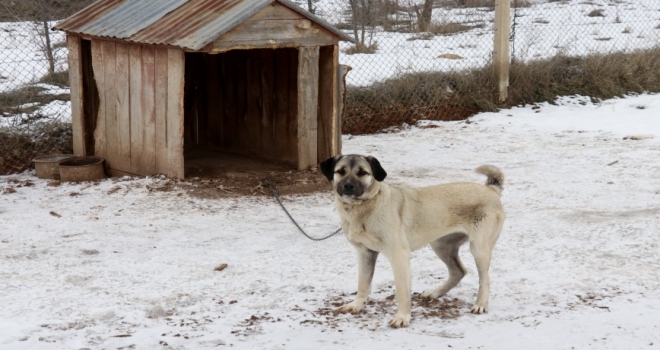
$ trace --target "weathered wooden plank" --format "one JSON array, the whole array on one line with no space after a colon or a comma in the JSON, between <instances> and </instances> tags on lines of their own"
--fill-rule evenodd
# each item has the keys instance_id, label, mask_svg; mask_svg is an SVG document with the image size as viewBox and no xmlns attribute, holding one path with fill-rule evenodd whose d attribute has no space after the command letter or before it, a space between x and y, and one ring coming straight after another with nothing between
<instances>
[{"instance_id":1,"label":"weathered wooden plank","mask_svg":"<svg viewBox=\"0 0 660 350\"><path fill-rule=\"evenodd\" d=\"M317 118L318 96L319 52L319 47L299 48L298 79L298 130L297 134L298 146L298 169L302 170L312 166L317 165L317 141L318 123Z\"/></svg>"},{"instance_id":2,"label":"weathered wooden plank","mask_svg":"<svg viewBox=\"0 0 660 350\"><path fill-rule=\"evenodd\" d=\"M337 87L337 73L338 57L336 47L334 46L325 46L320 48L319 67L318 121L317 152L317 160L323 160L329 158L337 154L337 148L335 136L336 126Z\"/></svg>"},{"instance_id":3,"label":"weathered wooden plank","mask_svg":"<svg viewBox=\"0 0 660 350\"><path fill-rule=\"evenodd\" d=\"M237 101L236 81L238 74L238 69L236 69L238 52L237 51L219 55L221 59L220 65L221 71L221 77L220 81L223 91L222 97L223 101L223 147L230 149L234 147L237 143L238 137L237 138L238 130Z\"/></svg>"},{"instance_id":4,"label":"weathered wooden plank","mask_svg":"<svg viewBox=\"0 0 660 350\"><path fill-rule=\"evenodd\" d=\"M271 20L247 21L240 24L214 41L212 47L212 52L220 52L232 49L267 48L295 47L304 46L318 46L333 45L336 36L330 32L306 19L297 19L295 20Z\"/></svg>"},{"instance_id":5,"label":"weathered wooden plank","mask_svg":"<svg viewBox=\"0 0 660 350\"><path fill-rule=\"evenodd\" d=\"M197 124L197 144L200 146L208 146L209 140L209 126L207 102L207 95L209 76L205 62L204 56L208 54L198 54L198 71L196 84L197 88L195 103Z\"/></svg>"},{"instance_id":6,"label":"weathered wooden plank","mask_svg":"<svg viewBox=\"0 0 660 350\"><path fill-rule=\"evenodd\" d=\"M279 50L275 50L274 68L274 100L275 108L273 125L274 135L274 143L273 150L276 155L280 155L281 159L286 162L290 162L294 161L296 157L291 155L287 147L287 140L289 136L288 128L289 110L289 87L290 63L291 50L297 55L297 50L289 49L283 49ZM297 77L297 70L295 70L293 75Z\"/></svg>"},{"instance_id":7,"label":"weathered wooden plank","mask_svg":"<svg viewBox=\"0 0 660 350\"><path fill-rule=\"evenodd\" d=\"M261 62L260 67L260 97L261 103L260 120L257 125L260 125L261 135L261 147L260 154L269 157L278 157L282 156L275 151L275 131L274 126L275 118L274 114L275 104L274 98L275 72L278 68L275 64L275 50L260 50L260 58Z\"/></svg>"},{"instance_id":8,"label":"weathered wooden plank","mask_svg":"<svg viewBox=\"0 0 660 350\"><path fill-rule=\"evenodd\" d=\"M142 45L131 45L129 49L130 79L130 112L131 116L130 123L130 143L131 153L130 160L131 164L130 169L131 172L143 175L149 175L144 173L142 168L143 158L144 125L143 120L143 113L141 101L142 75ZM121 169L125 171L130 171L127 169Z\"/></svg>"},{"instance_id":9,"label":"weathered wooden plank","mask_svg":"<svg viewBox=\"0 0 660 350\"><path fill-rule=\"evenodd\" d=\"M339 65L337 77L338 85L337 83L338 94L337 105L336 109L337 113L336 126L337 133L336 134L337 154L341 154L342 150L342 122L344 107L346 103L346 77L348 73L352 68L346 65Z\"/></svg>"},{"instance_id":10,"label":"weathered wooden plank","mask_svg":"<svg viewBox=\"0 0 660 350\"><path fill-rule=\"evenodd\" d=\"M152 175L156 173L156 153L158 150L156 147L156 127L155 104L155 82L156 76L155 55L155 51L153 47L145 44L142 48L141 85L141 93L140 98L142 115L141 116L143 124L142 159L140 169L142 175Z\"/></svg>"},{"instance_id":11,"label":"weathered wooden plank","mask_svg":"<svg viewBox=\"0 0 660 350\"><path fill-rule=\"evenodd\" d=\"M274 2L261 10L256 14L246 20L247 21L274 20L279 20L286 19L290 20L301 19L305 19L306 17L278 3Z\"/></svg>"},{"instance_id":12,"label":"weathered wooden plank","mask_svg":"<svg viewBox=\"0 0 660 350\"><path fill-rule=\"evenodd\" d=\"M102 41L96 40L91 40L92 68L98 89L99 96L99 104L96 123L96 127L94 131L94 154L107 159L106 154L107 154L106 125L106 106L105 73L105 65L103 59L103 48ZM106 161L106 167L108 165Z\"/></svg>"},{"instance_id":13,"label":"weathered wooden plank","mask_svg":"<svg viewBox=\"0 0 660 350\"><path fill-rule=\"evenodd\" d=\"M298 39L292 38L285 38L276 40L269 39L250 41L241 41L221 42L209 49L208 52L215 54L229 51L238 50L267 49L295 48L304 47L312 47L332 45L337 44L338 40L328 40L324 38L320 39L314 38L302 38Z\"/></svg>"},{"instance_id":14,"label":"weathered wooden plank","mask_svg":"<svg viewBox=\"0 0 660 350\"><path fill-rule=\"evenodd\" d=\"M287 50L290 54L288 64L289 64L288 87L288 100L289 108L287 122L287 128L286 139L288 152L286 152L292 156L292 164L298 165L298 115L299 117L298 104L299 99L298 92L298 87L299 83L298 78L299 52L296 48L296 50Z\"/></svg>"},{"instance_id":15,"label":"weathered wooden plank","mask_svg":"<svg viewBox=\"0 0 660 350\"><path fill-rule=\"evenodd\" d=\"M155 168L156 173L163 174L167 174L169 168L168 164L167 141L167 116L168 94L168 50L163 48L156 48L155 51L155 130Z\"/></svg>"},{"instance_id":16,"label":"weathered wooden plank","mask_svg":"<svg viewBox=\"0 0 660 350\"><path fill-rule=\"evenodd\" d=\"M105 160L108 168L116 168L116 162L119 152L119 133L116 109L117 102L116 87L116 59L115 42L106 41L102 41L104 72L105 77L104 84L104 88L106 96L105 115L106 155Z\"/></svg>"},{"instance_id":17,"label":"weathered wooden plank","mask_svg":"<svg viewBox=\"0 0 660 350\"><path fill-rule=\"evenodd\" d=\"M341 99L341 88L338 86L343 83L336 78L340 75L339 54L339 45L335 44L333 47L333 65L334 69L332 78L334 81L333 85L335 89L334 96L334 101L335 105L333 107L331 133L332 140L331 141L331 156L341 154L341 123L340 104L343 106ZM321 161L326 158L320 159L317 160Z\"/></svg>"},{"instance_id":18,"label":"weathered wooden plank","mask_svg":"<svg viewBox=\"0 0 660 350\"><path fill-rule=\"evenodd\" d=\"M83 77L81 60L81 40L79 36L72 35L68 35L67 39L69 70L70 93L71 105L72 126L73 138L73 152L77 155L86 155L84 133L85 128L84 123L84 110L83 106L84 102L83 81Z\"/></svg>"},{"instance_id":19,"label":"weathered wooden plank","mask_svg":"<svg viewBox=\"0 0 660 350\"><path fill-rule=\"evenodd\" d=\"M184 114L183 105L183 100L185 65L184 51L176 49L168 49L168 70L167 83L168 96L167 111L167 134L168 176L183 179L184 175L183 133Z\"/></svg>"},{"instance_id":20,"label":"weathered wooden plank","mask_svg":"<svg viewBox=\"0 0 660 350\"><path fill-rule=\"evenodd\" d=\"M260 55L260 50L246 51L247 55L246 69L247 95L246 103L247 105L245 122L246 134L246 138L245 143L247 152L251 154L259 154L261 150L262 135L261 120L262 105L261 86L261 77L262 63Z\"/></svg>"},{"instance_id":21,"label":"weathered wooden plank","mask_svg":"<svg viewBox=\"0 0 660 350\"><path fill-rule=\"evenodd\" d=\"M115 76L116 108L118 145L118 153L113 166L114 169L131 172L131 129L130 96L130 76L129 53L129 47L135 45L117 42L115 45L115 61L116 65Z\"/></svg>"},{"instance_id":22,"label":"weathered wooden plank","mask_svg":"<svg viewBox=\"0 0 660 350\"><path fill-rule=\"evenodd\" d=\"M222 101L223 99L221 94L223 93L220 86L221 81L219 68L219 55L204 55L205 65L207 71L206 78L207 84L206 95L207 111L206 116L208 120L208 144L217 147L221 147L223 143L223 138Z\"/></svg>"},{"instance_id":23,"label":"weathered wooden plank","mask_svg":"<svg viewBox=\"0 0 660 350\"><path fill-rule=\"evenodd\" d=\"M235 150L240 153L247 153L248 147L248 129L250 126L247 122L247 106L248 102L247 95L247 59L248 51L236 51L234 66L237 74L232 82L235 86L236 109L235 113L236 123L236 137L233 144Z\"/></svg>"},{"instance_id":24,"label":"weathered wooden plank","mask_svg":"<svg viewBox=\"0 0 660 350\"><path fill-rule=\"evenodd\" d=\"M197 76L200 74L197 59L198 61L198 54L192 53L187 55L185 62L184 75L184 100L183 104L184 108L184 124L183 128L184 142L184 150L194 148L197 144L197 129L198 131L197 122L196 100L197 88Z\"/></svg>"},{"instance_id":25,"label":"weathered wooden plank","mask_svg":"<svg viewBox=\"0 0 660 350\"><path fill-rule=\"evenodd\" d=\"M508 96L509 77L510 65L510 51L509 47L510 37L510 0L495 0L494 40L493 64L495 80L496 80L499 93L499 101L504 102Z\"/></svg>"}]
</instances>

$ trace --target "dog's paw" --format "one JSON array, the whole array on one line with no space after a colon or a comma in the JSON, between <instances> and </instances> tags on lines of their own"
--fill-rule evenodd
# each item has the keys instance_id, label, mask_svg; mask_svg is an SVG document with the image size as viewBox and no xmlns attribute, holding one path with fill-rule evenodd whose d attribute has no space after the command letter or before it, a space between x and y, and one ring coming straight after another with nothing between
<instances>
[{"instance_id":1,"label":"dog's paw","mask_svg":"<svg viewBox=\"0 0 660 350\"><path fill-rule=\"evenodd\" d=\"M390 327L395 328L401 328L409 326L411 315L409 314L403 314L397 313L394 317L389 323Z\"/></svg>"},{"instance_id":2,"label":"dog's paw","mask_svg":"<svg viewBox=\"0 0 660 350\"><path fill-rule=\"evenodd\" d=\"M434 289L423 292L421 295L421 297L431 299L435 299L440 297L441 295L441 293L437 290L439 289Z\"/></svg>"},{"instance_id":3,"label":"dog's paw","mask_svg":"<svg viewBox=\"0 0 660 350\"><path fill-rule=\"evenodd\" d=\"M487 305L482 305L476 304L472 307L471 312L471 313L476 314L481 314L486 313L488 312Z\"/></svg>"},{"instance_id":4,"label":"dog's paw","mask_svg":"<svg viewBox=\"0 0 660 350\"><path fill-rule=\"evenodd\" d=\"M337 312L344 313L351 313L356 314L360 312L364 307L365 306L365 302L354 300L354 301L350 303L340 307Z\"/></svg>"}]
</instances>

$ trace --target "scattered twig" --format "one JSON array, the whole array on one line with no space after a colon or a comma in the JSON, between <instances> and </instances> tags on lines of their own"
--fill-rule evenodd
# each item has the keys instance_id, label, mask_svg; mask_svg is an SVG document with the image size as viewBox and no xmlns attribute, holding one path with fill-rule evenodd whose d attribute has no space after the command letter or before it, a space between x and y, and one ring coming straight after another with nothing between
<instances>
[{"instance_id":1,"label":"scattered twig","mask_svg":"<svg viewBox=\"0 0 660 350\"><path fill-rule=\"evenodd\" d=\"M214 271L221 271L228 267L228 264L224 263L220 265L215 268Z\"/></svg>"},{"instance_id":2,"label":"scattered twig","mask_svg":"<svg viewBox=\"0 0 660 350\"><path fill-rule=\"evenodd\" d=\"M114 193L118 191L121 187L120 186L116 186L107 191L108 196L109 195Z\"/></svg>"},{"instance_id":3,"label":"scattered twig","mask_svg":"<svg viewBox=\"0 0 660 350\"><path fill-rule=\"evenodd\" d=\"M613 165L619 162L618 160L612 162L606 165L610 166Z\"/></svg>"},{"instance_id":4,"label":"scattered twig","mask_svg":"<svg viewBox=\"0 0 660 350\"><path fill-rule=\"evenodd\" d=\"M53 211L50 211L50 215L55 216L55 217L60 218L61 216L61 215Z\"/></svg>"},{"instance_id":5,"label":"scattered twig","mask_svg":"<svg viewBox=\"0 0 660 350\"><path fill-rule=\"evenodd\" d=\"M222 185L221 185L217 187L218 189L227 193L232 193L232 191L231 191L227 188L226 188Z\"/></svg>"}]
</instances>

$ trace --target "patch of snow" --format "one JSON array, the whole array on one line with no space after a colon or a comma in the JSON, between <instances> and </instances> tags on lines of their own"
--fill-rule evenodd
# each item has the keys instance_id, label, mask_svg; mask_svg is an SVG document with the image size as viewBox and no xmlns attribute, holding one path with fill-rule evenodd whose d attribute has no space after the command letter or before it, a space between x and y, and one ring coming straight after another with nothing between
<instances>
[{"instance_id":1,"label":"patch of snow","mask_svg":"<svg viewBox=\"0 0 660 350\"><path fill-rule=\"evenodd\" d=\"M218 347L279 349L445 348L636 349L660 345L658 317L660 310L660 239L657 232L660 215L660 135L658 95L645 94L595 103L580 97L566 97L552 103L476 115L467 122L425 121L394 133L343 137L343 152L375 155L389 174L387 183L420 186L457 181L485 181L472 170L485 162L499 166L506 176L503 201L508 216L492 260L490 313L479 316L468 313L479 286L473 260L466 246L459 253L470 273L440 301L444 306L432 310L415 307L410 328L397 330L386 327L396 308L387 298L394 292L391 268L385 258L378 259L370 301L362 315L333 315L336 305L350 301L357 287L356 254L342 235L314 243L301 236L275 202L266 196L204 200L176 186L172 191L148 191L160 178L116 178L94 183L49 185L49 181L36 179L33 172L0 177L0 343L2 349L58 349L135 347L142 349L190 349ZM310 234L319 236L334 231L339 224L329 192L283 198L284 204ZM412 292L419 293L440 284L447 276L445 267L429 248L412 253ZM656 136L639 140L623 140L634 133ZM223 271L214 271L215 266L228 264ZM3 194L10 186L16 193Z\"/></svg>"}]
</instances>

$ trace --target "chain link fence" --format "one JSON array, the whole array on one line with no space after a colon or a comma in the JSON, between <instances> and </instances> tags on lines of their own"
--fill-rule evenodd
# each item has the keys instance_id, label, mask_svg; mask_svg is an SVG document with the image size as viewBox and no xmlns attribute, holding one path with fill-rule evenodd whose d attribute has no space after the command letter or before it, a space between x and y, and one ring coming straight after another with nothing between
<instances>
[{"instance_id":1,"label":"chain link fence","mask_svg":"<svg viewBox=\"0 0 660 350\"><path fill-rule=\"evenodd\" d=\"M347 79L348 86L347 103L343 118L343 132L351 134L369 133L416 122L421 119L450 120L462 119L479 111L492 111L498 108L496 86L492 74L492 58L494 35L495 0L320 0L297 2L355 36L359 44L342 44L341 62L353 68ZM590 63L612 54L626 54L657 48L660 43L660 2L655 0L511 0L510 47L512 61L509 105L551 99L558 94L592 93L602 96L613 96L628 90L637 91L646 88L659 91L657 72L651 85L636 87L635 83L609 82L602 69L612 70L609 74L618 75L616 63L628 60L623 56L606 67L599 61L600 71L591 72ZM656 50L639 59L636 69L654 70L658 63ZM597 85L599 79L621 88L606 92L596 87L587 90L583 85L590 83Z\"/></svg>"},{"instance_id":2,"label":"chain link fence","mask_svg":"<svg viewBox=\"0 0 660 350\"><path fill-rule=\"evenodd\" d=\"M64 18L88 5L92 0L3 0L0 4L0 175L20 172L30 167L32 158L40 155L62 153L72 153L72 137L70 119L70 97L69 92L66 40L64 33L51 31L51 27L60 19Z\"/></svg>"},{"instance_id":3,"label":"chain link fence","mask_svg":"<svg viewBox=\"0 0 660 350\"><path fill-rule=\"evenodd\" d=\"M355 37L358 44L340 43L340 62L353 68L347 76L347 99L342 121L343 134L357 134L387 131L413 124L422 119L458 120L480 111L498 109L496 85L492 75L495 0L295 0L299 5ZM605 97L632 91L660 91L660 0L511 0L511 75L508 104L530 103L551 99L560 94L587 94ZM66 44L63 33L49 31L53 24L89 4L94 0L3 0L0 4L0 175L22 171L31 166L30 160L39 154L72 153Z\"/></svg>"}]
</instances>

